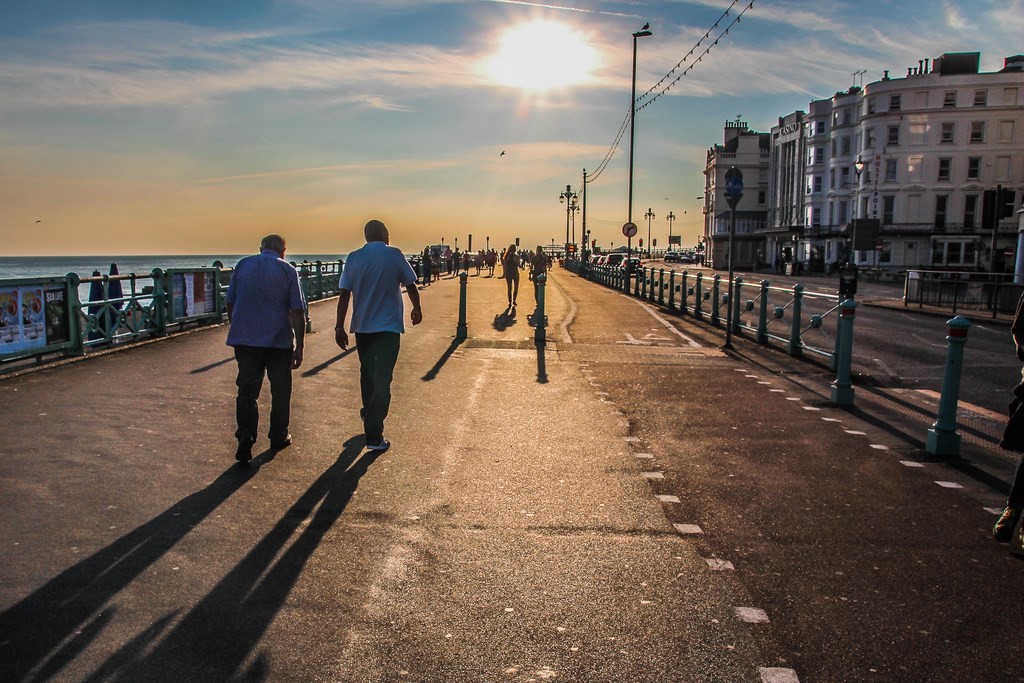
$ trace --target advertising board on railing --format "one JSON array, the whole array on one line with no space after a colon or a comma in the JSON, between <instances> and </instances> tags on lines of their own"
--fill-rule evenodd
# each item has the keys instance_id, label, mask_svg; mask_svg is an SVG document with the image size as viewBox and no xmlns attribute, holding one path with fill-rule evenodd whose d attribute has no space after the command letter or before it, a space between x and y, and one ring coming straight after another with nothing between
<instances>
[{"instance_id":1,"label":"advertising board on railing","mask_svg":"<svg viewBox=\"0 0 1024 683\"><path fill-rule=\"evenodd\" d=\"M66 279L55 278L22 282L8 281L4 287L0 287L0 356L30 355L67 344L71 339L68 287Z\"/></svg>"},{"instance_id":2,"label":"advertising board on railing","mask_svg":"<svg viewBox=\"0 0 1024 683\"><path fill-rule=\"evenodd\" d=\"M170 288L172 320L177 321L205 318L215 315L217 311L216 300L217 294L215 277L219 270L196 270L194 271L172 271L168 272Z\"/></svg>"}]
</instances>

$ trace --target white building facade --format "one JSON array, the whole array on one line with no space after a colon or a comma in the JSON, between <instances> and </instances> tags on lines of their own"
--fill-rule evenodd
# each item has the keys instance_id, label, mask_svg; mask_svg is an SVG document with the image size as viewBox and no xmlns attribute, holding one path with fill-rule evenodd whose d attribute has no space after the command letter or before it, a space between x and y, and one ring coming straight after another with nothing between
<instances>
[{"instance_id":1,"label":"white building facade","mask_svg":"<svg viewBox=\"0 0 1024 683\"><path fill-rule=\"evenodd\" d=\"M1017 240L1017 221L1013 215L1024 195L1024 56L1008 57L1001 72L979 73L980 53L953 53L922 61L902 78L889 77L810 103L807 113L797 112L781 118L770 134L770 183L765 227L760 230L761 245L747 247L768 254L767 261L798 262L813 271L827 270L851 259L861 266L904 270L908 268L1007 271L1013 270ZM706 177L712 168L712 147Z\"/></svg>"}]
</instances>

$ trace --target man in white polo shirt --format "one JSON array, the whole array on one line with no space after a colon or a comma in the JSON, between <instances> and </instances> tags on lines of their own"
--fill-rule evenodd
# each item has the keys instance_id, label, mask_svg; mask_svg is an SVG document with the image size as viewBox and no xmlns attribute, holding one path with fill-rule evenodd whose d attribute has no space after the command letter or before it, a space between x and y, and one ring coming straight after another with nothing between
<instances>
[{"instance_id":1,"label":"man in white polo shirt","mask_svg":"<svg viewBox=\"0 0 1024 683\"><path fill-rule=\"evenodd\" d=\"M416 274L399 248L389 246L389 230L380 220L371 220L364 227L365 245L348 256L340 281L336 323L336 343L345 350L349 341L343 325L351 302L352 306L350 329L354 334L360 363L361 409L367 449L379 451L387 450L391 444L383 436L384 421L389 411L393 373L399 352L401 334L405 332L401 288L405 288L412 304L411 323L418 326L422 319Z\"/></svg>"}]
</instances>

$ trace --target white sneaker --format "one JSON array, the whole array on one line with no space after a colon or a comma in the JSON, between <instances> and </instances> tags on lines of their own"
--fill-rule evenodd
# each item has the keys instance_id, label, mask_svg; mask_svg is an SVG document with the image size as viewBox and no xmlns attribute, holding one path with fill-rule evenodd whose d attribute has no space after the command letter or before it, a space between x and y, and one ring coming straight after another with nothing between
<instances>
[{"instance_id":1,"label":"white sneaker","mask_svg":"<svg viewBox=\"0 0 1024 683\"><path fill-rule=\"evenodd\" d=\"M374 443L367 443L366 446L367 449L373 451L378 451L382 452L388 450L391 444L388 440L382 438L380 442Z\"/></svg>"}]
</instances>

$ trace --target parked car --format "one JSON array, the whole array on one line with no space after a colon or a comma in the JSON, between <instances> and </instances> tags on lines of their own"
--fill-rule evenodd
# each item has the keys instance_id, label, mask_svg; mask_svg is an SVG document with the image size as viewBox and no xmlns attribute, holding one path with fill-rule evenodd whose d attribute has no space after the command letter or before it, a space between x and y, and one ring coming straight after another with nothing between
<instances>
[{"instance_id":1,"label":"parked car","mask_svg":"<svg viewBox=\"0 0 1024 683\"><path fill-rule=\"evenodd\" d=\"M682 262L683 254L677 251L669 251L665 253L664 262Z\"/></svg>"},{"instance_id":2,"label":"parked car","mask_svg":"<svg viewBox=\"0 0 1024 683\"><path fill-rule=\"evenodd\" d=\"M607 255L605 260L602 265L614 267L619 266L622 262L625 257L625 253L612 253Z\"/></svg>"},{"instance_id":3,"label":"parked car","mask_svg":"<svg viewBox=\"0 0 1024 683\"><path fill-rule=\"evenodd\" d=\"M628 266L630 273L634 275L638 272L641 267L641 259L638 257L629 257L631 258L621 260L619 267L625 272Z\"/></svg>"}]
</instances>

